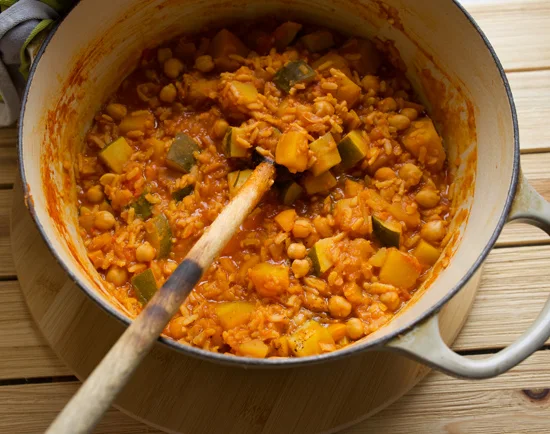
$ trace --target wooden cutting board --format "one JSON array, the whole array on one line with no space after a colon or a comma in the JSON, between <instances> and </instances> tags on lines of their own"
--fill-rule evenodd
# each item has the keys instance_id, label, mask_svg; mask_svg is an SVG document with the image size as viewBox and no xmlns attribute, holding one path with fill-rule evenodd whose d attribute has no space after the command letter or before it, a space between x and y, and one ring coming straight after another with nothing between
<instances>
[{"instance_id":1,"label":"wooden cutting board","mask_svg":"<svg viewBox=\"0 0 550 434\"><path fill-rule=\"evenodd\" d=\"M406 393L429 372L428 368L394 353L371 352L337 361L307 367L290 369L252 370L223 366L190 358L158 342L115 402L117 408L144 422L166 431L197 434L214 432L235 433L310 433L334 431L359 422L384 408ZM124 330L123 324L105 312L71 281L50 253L34 224L24 204L20 182L15 186L11 236L14 258L20 284L32 316L51 347L80 380L85 379ZM480 280L479 272L470 282L442 311L440 324L442 335L448 343L453 342L465 321L473 301Z\"/></svg>"}]
</instances>

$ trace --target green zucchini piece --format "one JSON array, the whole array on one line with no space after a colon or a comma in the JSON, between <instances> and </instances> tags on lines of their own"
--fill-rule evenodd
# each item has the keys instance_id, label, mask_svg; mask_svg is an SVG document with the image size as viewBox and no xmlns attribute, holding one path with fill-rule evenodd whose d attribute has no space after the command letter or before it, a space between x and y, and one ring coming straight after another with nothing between
<instances>
[{"instance_id":1,"label":"green zucchini piece","mask_svg":"<svg viewBox=\"0 0 550 434\"><path fill-rule=\"evenodd\" d=\"M284 205L290 206L301 196L304 190L300 185L293 181L290 181L283 185L281 192L281 199Z\"/></svg>"},{"instance_id":2,"label":"green zucchini piece","mask_svg":"<svg viewBox=\"0 0 550 434\"><path fill-rule=\"evenodd\" d=\"M333 238L325 238L316 242L309 252L309 256L312 261L314 271L317 276L320 276L333 266L334 264L330 251L334 244Z\"/></svg>"},{"instance_id":3,"label":"green zucchini piece","mask_svg":"<svg viewBox=\"0 0 550 434\"><path fill-rule=\"evenodd\" d=\"M224 137L223 142L224 148L227 156L233 158L245 158L248 154L248 150L239 144L238 145L237 139L242 130L236 127L229 127Z\"/></svg>"},{"instance_id":4,"label":"green zucchini piece","mask_svg":"<svg viewBox=\"0 0 550 434\"><path fill-rule=\"evenodd\" d=\"M306 83L315 79L316 75L315 71L305 62L302 60L296 60L288 63L277 71L273 79L273 81L278 88L286 93L289 93L291 88L297 83Z\"/></svg>"},{"instance_id":5,"label":"green zucchini piece","mask_svg":"<svg viewBox=\"0 0 550 434\"><path fill-rule=\"evenodd\" d=\"M328 191L337 185L337 181L330 171L327 171L318 176L311 174L305 177L304 181L304 185L306 192L310 195Z\"/></svg>"},{"instance_id":6,"label":"green zucchini piece","mask_svg":"<svg viewBox=\"0 0 550 434\"><path fill-rule=\"evenodd\" d=\"M342 160L342 168L345 170L353 167L367 155L368 145L360 130L353 130L344 137L338 144L338 150Z\"/></svg>"},{"instance_id":7,"label":"green zucchini piece","mask_svg":"<svg viewBox=\"0 0 550 434\"><path fill-rule=\"evenodd\" d=\"M133 149L129 145L124 137L120 137L108 145L99 153L99 157L102 162L108 166L111 171L118 174L122 173L125 165L130 159L133 153Z\"/></svg>"},{"instance_id":8,"label":"green zucchini piece","mask_svg":"<svg viewBox=\"0 0 550 434\"><path fill-rule=\"evenodd\" d=\"M309 51L313 53L322 51L331 47L334 45L334 39L332 33L328 31L316 31L300 38L300 40L303 44Z\"/></svg>"},{"instance_id":9,"label":"green zucchini piece","mask_svg":"<svg viewBox=\"0 0 550 434\"><path fill-rule=\"evenodd\" d=\"M315 155L317 160L310 169L314 176L318 176L327 171L341 162L341 158L338 149L337 145L330 132L327 133L310 144L310 149Z\"/></svg>"},{"instance_id":10,"label":"green zucchini piece","mask_svg":"<svg viewBox=\"0 0 550 434\"><path fill-rule=\"evenodd\" d=\"M145 197L147 193L145 192L140 195L138 199L130 205L135 210L135 214L145 220L145 219L149 218L152 214L152 205Z\"/></svg>"},{"instance_id":11,"label":"green zucchini piece","mask_svg":"<svg viewBox=\"0 0 550 434\"><path fill-rule=\"evenodd\" d=\"M196 142L185 133L177 133L166 157L166 162L167 166L175 170L185 173L189 173L191 169L195 164L194 152L200 152L200 148Z\"/></svg>"},{"instance_id":12,"label":"green zucchini piece","mask_svg":"<svg viewBox=\"0 0 550 434\"><path fill-rule=\"evenodd\" d=\"M373 234L383 247L392 247L399 248L402 230L401 226L398 222L384 221L376 216L372 216L372 222Z\"/></svg>"},{"instance_id":13,"label":"green zucchini piece","mask_svg":"<svg viewBox=\"0 0 550 434\"><path fill-rule=\"evenodd\" d=\"M132 277L131 282L134 288L136 294L140 302L145 305L153 296L158 290L157 283L155 279L154 275L151 269L148 269Z\"/></svg>"},{"instance_id":14,"label":"green zucchini piece","mask_svg":"<svg viewBox=\"0 0 550 434\"><path fill-rule=\"evenodd\" d=\"M284 23L277 27L273 34L275 47L276 47L278 51L283 51L287 46L291 44L302 27L302 25L297 23L291 22L290 21Z\"/></svg>"},{"instance_id":15,"label":"green zucchini piece","mask_svg":"<svg viewBox=\"0 0 550 434\"><path fill-rule=\"evenodd\" d=\"M157 250L157 259L165 258L169 255L172 245L172 233L169 222L164 214L159 214L158 216L154 217L147 227L146 240Z\"/></svg>"},{"instance_id":16,"label":"green zucchini piece","mask_svg":"<svg viewBox=\"0 0 550 434\"><path fill-rule=\"evenodd\" d=\"M189 185L173 192L171 196L173 200L180 201L187 196L193 193L194 189L194 185Z\"/></svg>"},{"instance_id":17,"label":"green zucchini piece","mask_svg":"<svg viewBox=\"0 0 550 434\"><path fill-rule=\"evenodd\" d=\"M228 176L229 192L231 197L234 197L240 189L249 178L253 171L249 169L238 171L229 173Z\"/></svg>"}]
</instances>

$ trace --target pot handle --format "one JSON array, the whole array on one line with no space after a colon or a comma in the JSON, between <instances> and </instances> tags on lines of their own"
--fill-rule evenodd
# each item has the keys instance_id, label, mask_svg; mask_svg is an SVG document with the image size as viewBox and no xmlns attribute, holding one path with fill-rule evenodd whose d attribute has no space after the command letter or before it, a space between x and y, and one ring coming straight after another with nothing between
<instances>
[{"instance_id":1,"label":"pot handle","mask_svg":"<svg viewBox=\"0 0 550 434\"><path fill-rule=\"evenodd\" d=\"M438 314L434 315L423 323L405 334L397 337L386 344L386 349L403 353L431 367L435 368L453 376L474 379L490 378L502 374L517 365L541 347L550 336L550 298L532 325L513 343L492 356L481 359L471 359L460 355L451 350L444 342L439 332ZM550 204L544 199L529 184L520 172L520 181L508 220L529 223L542 229L550 235Z\"/></svg>"}]
</instances>

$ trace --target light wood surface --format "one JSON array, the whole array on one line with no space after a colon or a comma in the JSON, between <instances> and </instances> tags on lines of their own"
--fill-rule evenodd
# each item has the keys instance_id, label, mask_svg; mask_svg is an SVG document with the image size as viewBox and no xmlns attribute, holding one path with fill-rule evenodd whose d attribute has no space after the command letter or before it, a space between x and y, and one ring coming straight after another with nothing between
<instances>
[{"instance_id":1,"label":"light wood surface","mask_svg":"<svg viewBox=\"0 0 550 434\"><path fill-rule=\"evenodd\" d=\"M538 391L550 388L550 351L540 351L512 371L496 379L474 382L452 379L436 372L432 373L404 397L383 411L348 432L359 433L507 433L536 434L548 432L550 424L550 397L537 400L528 397L522 390ZM15 129L0 129L0 433L41 433L74 392L78 384L70 372L54 354L31 321L15 278L15 271L10 251L9 222L13 182L16 168ZM530 180L546 198L550 200L550 146L546 117L550 107L550 2L543 0L465 0L466 6L491 40L508 74L518 109L522 151L531 153L522 156L522 165ZM492 252L485 267L482 284L468 322L453 346L463 354L491 353L511 342L534 317L550 292L548 288L550 264L549 238L537 230L524 225L509 225L499 240L499 248ZM98 427L97 433L160 433L113 409Z\"/></svg>"}]
</instances>

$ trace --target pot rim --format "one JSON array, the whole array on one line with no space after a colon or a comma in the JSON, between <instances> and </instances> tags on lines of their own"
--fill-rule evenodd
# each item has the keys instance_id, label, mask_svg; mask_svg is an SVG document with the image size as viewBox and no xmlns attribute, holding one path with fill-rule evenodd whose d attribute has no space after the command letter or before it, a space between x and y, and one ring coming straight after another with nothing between
<instances>
[{"instance_id":1,"label":"pot rim","mask_svg":"<svg viewBox=\"0 0 550 434\"><path fill-rule=\"evenodd\" d=\"M418 316L412 323L380 337L366 342L348 346L336 351L314 356L261 359L221 354L182 344L169 338L160 335L157 341L171 349L202 360L246 368L291 367L303 366L338 359L367 350L373 350L398 336L408 332L440 310L451 298L459 292L479 268L492 249L506 222L515 196L520 170L520 157L519 130L516 109L510 86L503 67L494 49L486 36L470 14L457 0L451 0L455 7L463 14L478 33L488 50L498 70L508 98L512 118L514 137L514 150L512 176L507 195L498 223L488 242L470 268L458 282L433 306ZM131 319L110 304L106 298L80 281L70 268L53 248L45 231L35 211L33 201L26 201L31 216L49 250L70 278L91 300L113 317L126 326L130 325ZM51 40L62 23L72 12L72 10L57 23L44 40L30 69L27 85L23 94L18 133L18 150L19 166L24 195L31 195L27 182L23 161L23 132L26 106L33 78L40 60L46 51ZM72 9L79 6L79 1Z\"/></svg>"}]
</instances>

